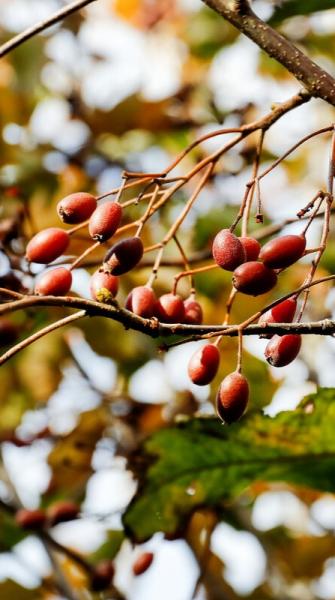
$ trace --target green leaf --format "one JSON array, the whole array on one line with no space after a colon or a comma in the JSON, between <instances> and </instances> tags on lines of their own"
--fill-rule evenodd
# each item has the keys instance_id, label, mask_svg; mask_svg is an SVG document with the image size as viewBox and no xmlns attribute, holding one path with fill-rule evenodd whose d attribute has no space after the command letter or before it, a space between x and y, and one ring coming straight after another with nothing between
<instances>
[{"instance_id":1,"label":"green leaf","mask_svg":"<svg viewBox=\"0 0 335 600\"><path fill-rule=\"evenodd\" d=\"M159 530L172 535L183 526L189 513L199 506L215 506L238 495L254 481L283 481L331 492L335 490L335 389L325 388L305 399L296 411L280 413L275 419L254 412L232 426L222 425L217 419L207 418L189 420L169 429L161 430L145 442L140 464L129 464L139 476L139 490L124 515L124 524L128 533L137 541L143 541Z\"/></svg>"},{"instance_id":2,"label":"green leaf","mask_svg":"<svg viewBox=\"0 0 335 600\"><path fill-rule=\"evenodd\" d=\"M271 24L277 24L287 18L298 15L307 15L314 12L319 11L330 9L335 7L335 0L288 0L280 6L276 8L269 22Z\"/></svg>"},{"instance_id":3,"label":"green leaf","mask_svg":"<svg viewBox=\"0 0 335 600\"><path fill-rule=\"evenodd\" d=\"M107 532L107 540L103 544L91 557L92 562L95 563L107 559L111 560L115 557L119 550L125 538L125 534L123 530L111 530Z\"/></svg>"}]
</instances>

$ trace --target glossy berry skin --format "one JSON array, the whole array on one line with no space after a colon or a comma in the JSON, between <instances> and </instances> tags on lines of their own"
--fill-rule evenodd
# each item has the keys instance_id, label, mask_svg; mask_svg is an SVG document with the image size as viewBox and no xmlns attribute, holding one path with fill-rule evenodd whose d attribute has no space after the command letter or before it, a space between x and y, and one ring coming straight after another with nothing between
<instances>
[{"instance_id":1,"label":"glossy berry skin","mask_svg":"<svg viewBox=\"0 0 335 600\"><path fill-rule=\"evenodd\" d=\"M89 193L81 192L74 193L67 196L60 201L57 206L57 211L58 215L63 222L69 224L77 224L89 219L97 207L97 202L95 197Z\"/></svg>"},{"instance_id":2,"label":"glossy berry skin","mask_svg":"<svg viewBox=\"0 0 335 600\"><path fill-rule=\"evenodd\" d=\"M238 237L233 234L229 229L222 229L215 237L212 246L212 252L214 260L218 266L228 271L232 271L246 260L245 252L242 244Z\"/></svg>"},{"instance_id":3,"label":"glossy berry skin","mask_svg":"<svg viewBox=\"0 0 335 600\"><path fill-rule=\"evenodd\" d=\"M147 571L150 566L152 563L154 558L154 554L150 552L144 552L137 558L133 565L132 569L135 576L138 576L142 574L146 571Z\"/></svg>"},{"instance_id":4,"label":"glossy berry skin","mask_svg":"<svg viewBox=\"0 0 335 600\"><path fill-rule=\"evenodd\" d=\"M304 236L300 235L286 235L273 239L263 246L260 253L260 258L266 266L275 269L280 269L288 267L301 258L305 250L306 244L306 240Z\"/></svg>"},{"instance_id":5,"label":"glossy berry skin","mask_svg":"<svg viewBox=\"0 0 335 600\"><path fill-rule=\"evenodd\" d=\"M265 325L271 323L287 323L292 322L296 311L297 305L297 300L294 298L288 298L263 314L259 319L258 323L261 325ZM271 335L265 334L260 337L272 337Z\"/></svg>"},{"instance_id":6,"label":"glossy berry skin","mask_svg":"<svg viewBox=\"0 0 335 600\"><path fill-rule=\"evenodd\" d=\"M247 236L243 236L245 237L240 237L238 238L240 241L244 249L246 257L247 262L251 261L255 261L258 259L261 248L260 244L255 238Z\"/></svg>"},{"instance_id":7,"label":"glossy berry skin","mask_svg":"<svg viewBox=\"0 0 335 600\"><path fill-rule=\"evenodd\" d=\"M6 318L0 318L0 347L6 346L15 343L19 335L19 327Z\"/></svg>"},{"instance_id":8,"label":"glossy berry skin","mask_svg":"<svg viewBox=\"0 0 335 600\"><path fill-rule=\"evenodd\" d=\"M49 270L41 276L35 287L35 293L39 295L46 295L61 296L66 295L69 291L71 287L72 283L72 276L71 272L67 269L63 267L57 267Z\"/></svg>"},{"instance_id":9,"label":"glossy berry skin","mask_svg":"<svg viewBox=\"0 0 335 600\"><path fill-rule=\"evenodd\" d=\"M235 371L224 378L220 386L217 394L216 403L217 413L221 420L229 424L230 424L238 420L244 413L248 403L249 393L249 386L246 378L241 374Z\"/></svg>"},{"instance_id":10,"label":"glossy berry skin","mask_svg":"<svg viewBox=\"0 0 335 600\"><path fill-rule=\"evenodd\" d=\"M116 202L108 202L97 207L92 215L89 222L89 233L93 240L101 242L104 242L111 238L119 226L122 216L122 208L120 204Z\"/></svg>"},{"instance_id":11,"label":"glossy berry skin","mask_svg":"<svg viewBox=\"0 0 335 600\"><path fill-rule=\"evenodd\" d=\"M138 286L133 289L129 294L126 300L126 309L141 317L145 318L149 318L154 315L154 311L156 300L155 294L151 288L146 286Z\"/></svg>"},{"instance_id":12,"label":"glossy berry skin","mask_svg":"<svg viewBox=\"0 0 335 600\"><path fill-rule=\"evenodd\" d=\"M172 293L168 293L163 295L159 298L155 304L154 313L157 318L161 321L165 323L180 323L184 322L185 314L184 304L182 298L178 295Z\"/></svg>"},{"instance_id":13,"label":"glossy berry skin","mask_svg":"<svg viewBox=\"0 0 335 600\"><path fill-rule=\"evenodd\" d=\"M201 305L195 299L190 298L186 300L185 299L184 304L185 315L184 322L185 324L200 325L203 320L203 313Z\"/></svg>"},{"instance_id":14,"label":"glossy berry skin","mask_svg":"<svg viewBox=\"0 0 335 600\"><path fill-rule=\"evenodd\" d=\"M115 571L112 561L108 560L103 560L94 567L93 572L91 578L91 590L97 592L105 590L109 587L113 579Z\"/></svg>"},{"instance_id":15,"label":"glossy berry skin","mask_svg":"<svg viewBox=\"0 0 335 600\"><path fill-rule=\"evenodd\" d=\"M206 344L206 345L197 350L192 356L189 362L188 369L188 375L193 383L200 386L209 384L214 378L218 370L220 359L220 353L217 347L212 344Z\"/></svg>"},{"instance_id":16,"label":"glossy berry skin","mask_svg":"<svg viewBox=\"0 0 335 600\"><path fill-rule=\"evenodd\" d=\"M276 285L277 277L276 273L262 263L255 261L250 261L241 265L234 271L233 278L233 285L238 291L248 295L257 296L265 293L272 289Z\"/></svg>"},{"instance_id":17,"label":"glossy berry skin","mask_svg":"<svg viewBox=\"0 0 335 600\"><path fill-rule=\"evenodd\" d=\"M143 244L140 238L136 237L129 237L131 238L126 238L114 244L107 253L104 259L104 264L112 275L121 275L129 271L136 266L143 256Z\"/></svg>"},{"instance_id":18,"label":"glossy berry skin","mask_svg":"<svg viewBox=\"0 0 335 600\"><path fill-rule=\"evenodd\" d=\"M45 526L46 520L46 514L44 510L39 509L31 510L25 509L21 509L16 512L15 516L15 520L18 526L25 530L41 530Z\"/></svg>"},{"instance_id":19,"label":"glossy berry skin","mask_svg":"<svg viewBox=\"0 0 335 600\"><path fill-rule=\"evenodd\" d=\"M26 257L28 261L43 264L48 264L63 254L68 247L70 239L68 234L65 230L58 228L47 228L36 234L29 242L26 249Z\"/></svg>"},{"instance_id":20,"label":"glossy berry skin","mask_svg":"<svg viewBox=\"0 0 335 600\"><path fill-rule=\"evenodd\" d=\"M77 518L80 510L79 506L77 504L70 501L60 501L55 503L48 508L47 511L48 522L49 526L53 526L63 522L71 521Z\"/></svg>"},{"instance_id":21,"label":"glossy berry skin","mask_svg":"<svg viewBox=\"0 0 335 600\"><path fill-rule=\"evenodd\" d=\"M282 367L291 363L297 356L301 347L301 336L298 334L290 334L282 336L275 335L271 338L266 347L265 352L265 358L270 365L276 367Z\"/></svg>"},{"instance_id":22,"label":"glossy berry skin","mask_svg":"<svg viewBox=\"0 0 335 600\"><path fill-rule=\"evenodd\" d=\"M94 300L98 302L109 303L116 295L118 290L119 284L119 279L115 276L101 268L96 271L91 277L90 286L91 295Z\"/></svg>"}]
</instances>

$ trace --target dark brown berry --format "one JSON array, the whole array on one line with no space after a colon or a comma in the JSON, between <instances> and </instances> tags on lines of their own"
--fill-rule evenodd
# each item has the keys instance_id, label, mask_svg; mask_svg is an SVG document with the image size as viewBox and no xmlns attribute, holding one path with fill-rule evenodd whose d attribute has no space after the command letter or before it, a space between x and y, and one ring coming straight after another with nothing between
<instances>
[{"instance_id":1,"label":"dark brown berry","mask_svg":"<svg viewBox=\"0 0 335 600\"><path fill-rule=\"evenodd\" d=\"M261 248L260 244L255 238L247 236L243 236L245 237L240 237L238 238L240 241L244 249L246 257L246 261L255 261L258 259Z\"/></svg>"},{"instance_id":2,"label":"dark brown berry","mask_svg":"<svg viewBox=\"0 0 335 600\"><path fill-rule=\"evenodd\" d=\"M154 554L150 552L144 552L137 558L133 565L132 569L135 576L138 576L142 574L148 570L152 563L154 558Z\"/></svg>"},{"instance_id":3,"label":"dark brown berry","mask_svg":"<svg viewBox=\"0 0 335 600\"><path fill-rule=\"evenodd\" d=\"M261 325L266 325L270 323L287 323L292 322L296 311L297 304L297 300L294 298L288 298L263 314L259 319L258 323ZM271 334L262 334L261 338L262 337L272 337Z\"/></svg>"},{"instance_id":4,"label":"dark brown berry","mask_svg":"<svg viewBox=\"0 0 335 600\"><path fill-rule=\"evenodd\" d=\"M215 236L212 247L213 258L217 265L226 270L232 271L246 260L245 252L242 244L238 237L233 234L229 229L223 229Z\"/></svg>"},{"instance_id":5,"label":"dark brown berry","mask_svg":"<svg viewBox=\"0 0 335 600\"><path fill-rule=\"evenodd\" d=\"M190 298L184 301L185 318L184 321L186 324L199 325L203 322L203 313L201 305L197 301L192 298Z\"/></svg>"},{"instance_id":6,"label":"dark brown berry","mask_svg":"<svg viewBox=\"0 0 335 600\"><path fill-rule=\"evenodd\" d=\"M71 287L72 283L72 276L71 272L67 269L63 267L57 267L49 270L41 276L35 287L35 293L39 295L48 295L61 296L66 295L69 291Z\"/></svg>"},{"instance_id":7,"label":"dark brown berry","mask_svg":"<svg viewBox=\"0 0 335 600\"><path fill-rule=\"evenodd\" d=\"M89 234L95 241L104 242L111 238L119 226L122 216L122 208L120 204L116 202L108 202L101 205L95 210L90 219L89 224Z\"/></svg>"},{"instance_id":8,"label":"dark brown berry","mask_svg":"<svg viewBox=\"0 0 335 600\"><path fill-rule=\"evenodd\" d=\"M289 334L284 336L274 335L268 343L265 350L265 358L270 365L276 367L282 367L291 363L297 356L301 347L301 336L298 334Z\"/></svg>"},{"instance_id":9,"label":"dark brown berry","mask_svg":"<svg viewBox=\"0 0 335 600\"><path fill-rule=\"evenodd\" d=\"M248 295L257 296L265 293L272 289L276 285L277 279L276 273L262 263L255 261L247 262L241 265L234 271L233 280L233 285L238 291Z\"/></svg>"},{"instance_id":10,"label":"dark brown berry","mask_svg":"<svg viewBox=\"0 0 335 600\"><path fill-rule=\"evenodd\" d=\"M114 576L115 570L112 561L108 560L103 560L94 567L93 572L91 578L91 590L97 592L105 590L111 585Z\"/></svg>"},{"instance_id":11,"label":"dark brown berry","mask_svg":"<svg viewBox=\"0 0 335 600\"><path fill-rule=\"evenodd\" d=\"M107 253L104 259L104 264L109 271L114 275L121 275L129 271L135 267L141 259L143 255L143 243L139 237L129 237L131 238L126 238L114 244Z\"/></svg>"},{"instance_id":12,"label":"dark brown berry","mask_svg":"<svg viewBox=\"0 0 335 600\"><path fill-rule=\"evenodd\" d=\"M18 526L25 530L28 529L37 530L41 530L45 526L46 520L46 514L44 510L39 509L31 510L25 509L21 509L16 512L15 516L15 520Z\"/></svg>"},{"instance_id":13,"label":"dark brown berry","mask_svg":"<svg viewBox=\"0 0 335 600\"><path fill-rule=\"evenodd\" d=\"M168 293L161 296L157 301L155 305L155 316L161 321L167 323L182 323L185 317L185 313L184 304L182 299L178 294Z\"/></svg>"},{"instance_id":14,"label":"dark brown berry","mask_svg":"<svg viewBox=\"0 0 335 600\"><path fill-rule=\"evenodd\" d=\"M129 294L126 301L126 308L131 311L135 314L144 318L149 318L153 316L156 299L155 295L153 291L150 287L144 286L138 286L133 289Z\"/></svg>"},{"instance_id":15,"label":"dark brown berry","mask_svg":"<svg viewBox=\"0 0 335 600\"><path fill-rule=\"evenodd\" d=\"M57 206L57 211L60 218L64 223L71 224L76 224L81 223L91 217L92 213L96 210L97 204L96 198L91 194L83 192L77 192L79 193L74 193L67 196L60 201Z\"/></svg>"},{"instance_id":16,"label":"dark brown berry","mask_svg":"<svg viewBox=\"0 0 335 600\"><path fill-rule=\"evenodd\" d=\"M225 422L229 424L235 422L243 415L248 403L249 391L249 387L247 379L241 374L235 371L224 378L219 388L216 400L216 405L218 416Z\"/></svg>"},{"instance_id":17,"label":"dark brown berry","mask_svg":"<svg viewBox=\"0 0 335 600\"><path fill-rule=\"evenodd\" d=\"M211 344L207 344L196 351L192 356L189 362L188 369L188 375L193 383L200 386L209 384L214 378L218 370L220 359L220 354L217 346Z\"/></svg>"},{"instance_id":18,"label":"dark brown berry","mask_svg":"<svg viewBox=\"0 0 335 600\"><path fill-rule=\"evenodd\" d=\"M47 509L47 513L48 521L49 526L53 526L60 523L74 520L78 517L80 509L76 503L69 501L59 501L52 505Z\"/></svg>"},{"instance_id":19,"label":"dark brown berry","mask_svg":"<svg viewBox=\"0 0 335 600\"><path fill-rule=\"evenodd\" d=\"M118 289L119 283L119 279L115 276L108 272L104 271L104 269L100 268L92 275L90 283L90 289L92 298L98 302L108 303L116 296Z\"/></svg>"},{"instance_id":20,"label":"dark brown berry","mask_svg":"<svg viewBox=\"0 0 335 600\"><path fill-rule=\"evenodd\" d=\"M6 346L15 343L19 335L19 327L6 318L0 318L0 347Z\"/></svg>"},{"instance_id":21,"label":"dark brown berry","mask_svg":"<svg viewBox=\"0 0 335 600\"><path fill-rule=\"evenodd\" d=\"M262 248L259 256L265 265L271 268L280 269L288 267L301 258L304 253L306 245L306 238L302 235L288 235L276 238L270 241Z\"/></svg>"},{"instance_id":22,"label":"dark brown berry","mask_svg":"<svg viewBox=\"0 0 335 600\"><path fill-rule=\"evenodd\" d=\"M58 228L47 228L36 234L29 242L26 249L26 257L28 261L43 264L48 264L63 254L68 246L70 239L68 234L65 230Z\"/></svg>"}]
</instances>

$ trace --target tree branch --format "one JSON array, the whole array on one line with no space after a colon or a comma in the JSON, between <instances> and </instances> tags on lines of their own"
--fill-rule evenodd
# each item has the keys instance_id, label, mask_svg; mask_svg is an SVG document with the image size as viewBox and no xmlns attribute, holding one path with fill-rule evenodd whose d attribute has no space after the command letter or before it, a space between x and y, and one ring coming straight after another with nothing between
<instances>
[{"instance_id":1,"label":"tree branch","mask_svg":"<svg viewBox=\"0 0 335 600\"><path fill-rule=\"evenodd\" d=\"M245 35L253 41L271 57L276 60L286 68L295 78L299 80L313 97L318 97L335 106L335 80L330 74L320 67L293 44L257 16L251 9L249 5L245 0L243 3L233 0L203 0L203 2L218 13Z\"/></svg>"},{"instance_id":2,"label":"tree branch","mask_svg":"<svg viewBox=\"0 0 335 600\"><path fill-rule=\"evenodd\" d=\"M35 25L27 29L0 46L0 58L4 56L23 43L32 37L51 26L96 0L74 0L76 1L66 6L49 17L41 21Z\"/></svg>"}]
</instances>

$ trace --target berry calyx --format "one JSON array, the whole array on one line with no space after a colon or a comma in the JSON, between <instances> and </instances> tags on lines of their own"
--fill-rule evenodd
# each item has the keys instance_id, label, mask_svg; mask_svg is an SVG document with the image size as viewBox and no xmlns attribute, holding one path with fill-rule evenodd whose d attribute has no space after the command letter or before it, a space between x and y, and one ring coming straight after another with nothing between
<instances>
[{"instance_id":1,"label":"berry calyx","mask_svg":"<svg viewBox=\"0 0 335 600\"><path fill-rule=\"evenodd\" d=\"M115 571L114 566L111 560L103 560L96 565L93 570L91 578L91 587L92 591L102 591L107 589L110 585L113 579Z\"/></svg>"},{"instance_id":2,"label":"berry calyx","mask_svg":"<svg viewBox=\"0 0 335 600\"><path fill-rule=\"evenodd\" d=\"M306 245L306 238L302 235L286 235L274 239L265 244L261 250L259 257L267 267L276 269L280 269L288 267L301 258L304 253Z\"/></svg>"},{"instance_id":3,"label":"berry calyx","mask_svg":"<svg viewBox=\"0 0 335 600\"><path fill-rule=\"evenodd\" d=\"M121 275L129 271L136 266L143 256L143 243L139 237L128 237L114 244L107 253L104 259L104 268L114 275Z\"/></svg>"},{"instance_id":4,"label":"berry calyx","mask_svg":"<svg viewBox=\"0 0 335 600\"><path fill-rule=\"evenodd\" d=\"M154 312L156 317L161 321L167 323L180 323L184 321L185 313L184 304L182 299L178 294L168 293L163 295L159 298L155 304Z\"/></svg>"},{"instance_id":5,"label":"berry calyx","mask_svg":"<svg viewBox=\"0 0 335 600\"><path fill-rule=\"evenodd\" d=\"M233 284L236 290L245 294L250 295L257 296L265 293L272 289L276 284L277 280L277 276L275 272L262 263L255 261L250 261L241 265L234 271L233 278Z\"/></svg>"},{"instance_id":6,"label":"berry calyx","mask_svg":"<svg viewBox=\"0 0 335 600\"><path fill-rule=\"evenodd\" d=\"M66 295L69 291L71 287L72 283L72 276L71 272L67 269L63 267L57 267L49 270L41 276L35 287L35 293L39 295L50 295L59 296Z\"/></svg>"},{"instance_id":7,"label":"berry calyx","mask_svg":"<svg viewBox=\"0 0 335 600\"><path fill-rule=\"evenodd\" d=\"M76 503L69 501L60 501L50 506L47 510L47 514L48 522L49 526L54 526L60 523L74 520L78 517L80 509Z\"/></svg>"},{"instance_id":8,"label":"berry calyx","mask_svg":"<svg viewBox=\"0 0 335 600\"><path fill-rule=\"evenodd\" d=\"M90 218L97 206L96 198L91 194L83 192L77 192L79 193L74 193L67 196L60 201L57 206L57 212L60 218L64 223L71 224L78 224Z\"/></svg>"},{"instance_id":9,"label":"berry calyx","mask_svg":"<svg viewBox=\"0 0 335 600\"><path fill-rule=\"evenodd\" d=\"M287 323L292 322L296 311L297 303L297 299L292 297L287 299L270 309L262 315L259 319L258 323L261 325L266 325L270 323ZM262 334L261 337L271 337L271 334Z\"/></svg>"},{"instance_id":10,"label":"berry calyx","mask_svg":"<svg viewBox=\"0 0 335 600\"><path fill-rule=\"evenodd\" d=\"M92 275L90 283L90 289L92 298L96 301L108 304L116 295L118 290L119 284L119 279L115 276L101 268Z\"/></svg>"},{"instance_id":11,"label":"berry calyx","mask_svg":"<svg viewBox=\"0 0 335 600\"><path fill-rule=\"evenodd\" d=\"M214 378L218 370L220 359L220 353L216 345L210 344L206 344L206 345L197 350L192 356L189 362L188 369L188 375L193 383L200 386L209 384Z\"/></svg>"},{"instance_id":12,"label":"berry calyx","mask_svg":"<svg viewBox=\"0 0 335 600\"><path fill-rule=\"evenodd\" d=\"M135 576L138 576L142 574L148 570L152 563L154 558L154 554L151 552L144 552L137 558L133 565L132 569Z\"/></svg>"},{"instance_id":13,"label":"berry calyx","mask_svg":"<svg viewBox=\"0 0 335 600\"><path fill-rule=\"evenodd\" d=\"M254 238L249 236L244 236L238 238L242 245L244 249L246 257L246 261L255 261L258 259L261 248L261 246L259 242Z\"/></svg>"},{"instance_id":14,"label":"berry calyx","mask_svg":"<svg viewBox=\"0 0 335 600\"><path fill-rule=\"evenodd\" d=\"M122 216L122 206L117 202L108 202L99 206L98 206L91 216L89 223L89 233L93 240L101 242L104 242L111 238L119 226Z\"/></svg>"},{"instance_id":15,"label":"berry calyx","mask_svg":"<svg viewBox=\"0 0 335 600\"><path fill-rule=\"evenodd\" d=\"M151 288L146 286L138 286L133 289L129 294L126 300L125 308L129 310L135 314L144 318L148 318L153 317L156 300L155 294Z\"/></svg>"},{"instance_id":16,"label":"berry calyx","mask_svg":"<svg viewBox=\"0 0 335 600\"><path fill-rule=\"evenodd\" d=\"M184 306L185 314L184 323L187 324L198 325L202 324L203 318L203 312L200 303L195 300L192 297L184 301Z\"/></svg>"},{"instance_id":17,"label":"berry calyx","mask_svg":"<svg viewBox=\"0 0 335 600\"><path fill-rule=\"evenodd\" d=\"M248 403L249 393L249 387L247 379L239 372L235 371L224 378L219 388L216 400L216 407L218 416L226 423L230 424L238 420L244 413Z\"/></svg>"},{"instance_id":18,"label":"berry calyx","mask_svg":"<svg viewBox=\"0 0 335 600\"><path fill-rule=\"evenodd\" d=\"M42 230L33 237L28 244L26 250L26 258L28 261L42 264L48 264L63 254L68 246L70 239L68 233L62 229L53 227Z\"/></svg>"},{"instance_id":19,"label":"berry calyx","mask_svg":"<svg viewBox=\"0 0 335 600\"><path fill-rule=\"evenodd\" d=\"M245 250L239 238L228 229L222 229L215 237L212 246L212 255L217 265L226 270L232 271L246 260Z\"/></svg>"},{"instance_id":20,"label":"berry calyx","mask_svg":"<svg viewBox=\"0 0 335 600\"><path fill-rule=\"evenodd\" d=\"M22 529L27 530L39 530L43 529L46 523L46 512L41 509L30 510L26 509L19 509L15 515L15 521Z\"/></svg>"},{"instance_id":21,"label":"berry calyx","mask_svg":"<svg viewBox=\"0 0 335 600\"><path fill-rule=\"evenodd\" d=\"M297 356L301 347L301 335L297 334L288 334L282 336L274 335L268 343L265 349L265 358L270 365L276 367L282 367L291 363Z\"/></svg>"}]
</instances>

